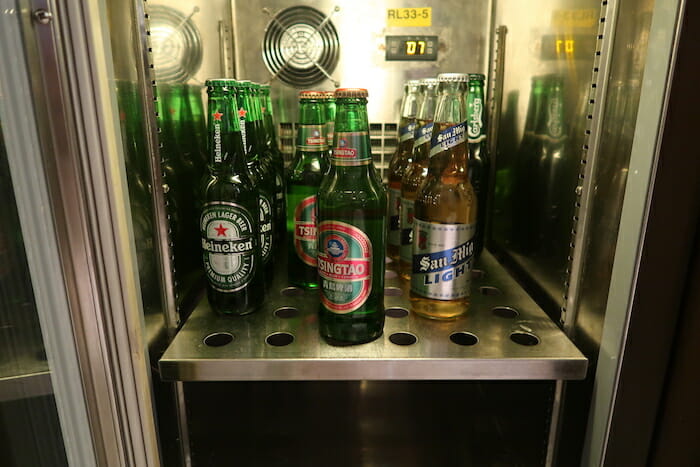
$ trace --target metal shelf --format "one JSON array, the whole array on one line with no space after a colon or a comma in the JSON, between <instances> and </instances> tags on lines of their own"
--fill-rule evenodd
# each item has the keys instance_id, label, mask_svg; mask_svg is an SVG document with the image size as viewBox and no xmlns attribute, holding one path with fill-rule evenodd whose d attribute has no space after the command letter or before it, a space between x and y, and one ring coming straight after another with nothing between
<instances>
[{"instance_id":1,"label":"metal shelf","mask_svg":"<svg viewBox=\"0 0 700 467\"><path fill-rule=\"evenodd\" d=\"M243 317L220 316L213 312L205 299L199 304L160 360L159 365L162 379L169 381L223 381L302 380L563 380L584 379L588 361L565 335L533 301L488 252L484 252L472 283L472 302L468 314L456 320L439 321L422 318L411 313L407 284L398 278L389 265L385 287L386 322L383 335L373 342L355 346L332 346L319 337L317 323L318 293L287 287L282 280L260 311Z\"/></svg>"},{"instance_id":2,"label":"metal shelf","mask_svg":"<svg viewBox=\"0 0 700 467\"><path fill-rule=\"evenodd\" d=\"M10 326L0 331L0 339L5 339L11 344L3 355L0 355L0 402L15 400L52 394L52 389L49 369L39 331L23 329L19 331Z\"/></svg>"}]
</instances>

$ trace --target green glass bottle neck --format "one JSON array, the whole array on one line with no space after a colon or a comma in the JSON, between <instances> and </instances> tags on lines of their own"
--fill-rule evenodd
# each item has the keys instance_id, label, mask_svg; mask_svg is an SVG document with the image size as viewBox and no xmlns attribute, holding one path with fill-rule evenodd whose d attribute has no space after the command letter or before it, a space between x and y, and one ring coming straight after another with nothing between
<instances>
[{"instance_id":1,"label":"green glass bottle neck","mask_svg":"<svg viewBox=\"0 0 700 467\"><path fill-rule=\"evenodd\" d=\"M475 142L485 135L485 120L484 97L484 93L483 88L480 82L471 82L467 96L467 101L468 113L467 117L468 135L470 142Z\"/></svg>"},{"instance_id":2,"label":"green glass bottle neck","mask_svg":"<svg viewBox=\"0 0 700 467\"><path fill-rule=\"evenodd\" d=\"M215 91L209 93L208 110L208 140L209 166L212 173L239 172L244 166L244 155L239 122L237 117L235 97L222 91Z\"/></svg>"},{"instance_id":3,"label":"green glass bottle neck","mask_svg":"<svg viewBox=\"0 0 700 467\"><path fill-rule=\"evenodd\" d=\"M337 100L336 111L336 119L335 132L356 132L369 131L368 115L366 106L368 101L363 98L342 98Z\"/></svg>"},{"instance_id":4,"label":"green glass bottle neck","mask_svg":"<svg viewBox=\"0 0 700 467\"><path fill-rule=\"evenodd\" d=\"M251 160L260 157L260 119L259 106L256 106L251 90L244 88L240 88L238 95L238 114L242 124L245 129L244 143L246 148L246 152Z\"/></svg>"},{"instance_id":5,"label":"green glass bottle neck","mask_svg":"<svg viewBox=\"0 0 700 467\"><path fill-rule=\"evenodd\" d=\"M299 124L315 124L322 125L326 123L325 110L323 104L320 100L314 100L305 100L300 102L299 113Z\"/></svg>"}]
</instances>

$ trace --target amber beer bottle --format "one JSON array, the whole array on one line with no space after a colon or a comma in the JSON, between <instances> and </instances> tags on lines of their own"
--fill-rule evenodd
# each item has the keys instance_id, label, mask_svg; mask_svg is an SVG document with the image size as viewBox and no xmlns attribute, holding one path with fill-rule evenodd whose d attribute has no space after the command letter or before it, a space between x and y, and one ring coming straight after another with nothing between
<instances>
[{"instance_id":1,"label":"amber beer bottle","mask_svg":"<svg viewBox=\"0 0 700 467\"><path fill-rule=\"evenodd\" d=\"M286 184L287 214L288 278L291 284L315 290L318 286L317 260L316 256L317 250L317 195L322 179L328 168L328 146L325 128L324 96L322 92L310 91L300 91L299 123L294 157L288 171Z\"/></svg>"},{"instance_id":2,"label":"amber beer bottle","mask_svg":"<svg viewBox=\"0 0 700 467\"><path fill-rule=\"evenodd\" d=\"M468 161L465 94L468 75L457 73L439 74L439 95L433 127L428 174L418 193L415 203L413 246L413 262L410 297L414 312L425 317L444 319L454 318L467 311L470 295L470 274L474 251L473 241L476 229L476 197L468 175Z\"/></svg>"},{"instance_id":3,"label":"amber beer bottle","mask_svg":"<svg viewBox=\"0 0 700 467\"><path fill-rule=\"evenodd\" d=\"M422 95L417 115L413 149L413 159L406 169L401 184L401 203L400 216L401 238L399 272L402 278L408 280L410 279L412 264L412 255L414 204L418 190L427 175L433 122L437 100L438 79L433 78L421 79Z\"/></svg>"},{"instance_id":4,"label":"amber beer bottle","mask_svg":"<svg viewBox=\"0 0 700 467\"><path fill-rule=\"evenodd\" d=\"M484 88L485 75L481 74L470 74L466 101L467 105L467 128L469 155L469 176L477 198L477 229L475 237L475 258L479 257L484 246L484 240L486 228L486 208L488 197L490 169L490 159L488 153L486 137L486 118Z\"/></svg>"},{"instance_id":5,"label":"amber beer bottle","mask_svg":"<svg viewBox=\"0 0 700 467\"><path fill-rule=\"evenodd\" d=\"M233 93L234 80L208 80L208 142L210 159L208 167L210 173L203 180L202 196L203 206L199 221L204 268L208 282L207 293L210 306L219 313L243 315L252 312L264 299L263 277L260 270L257 232L258 222L258 193L249 177L242 142L235 97Z\"/></svg>"},{"instance_id":6,"label":"amber beer bottle","mask_svg":"<svg viewBox=\"0 0 700 467\"><path fill-rule=\"evenodd\" d=\"M400 236L400 199L401 181L406 169L412 158L416 115L419 96L420 80L410 80L405 83L404 92L404 97L402 101L400 119L398 132L399 144L390 161L387 174L389 193L389 204L388 208L389 224L387 255L394 260L399 260Z\"/></svg>"},{"instance_id":7,"label":"amber beer bottle","mask_svg":"<svg viewBox=\"0 0 700 467\"><path fill-rule=\"evenodd\" d=\"M387 197L385 189L376 173L372 158L366 105L368 92L364 89L348 88L335 90L337 109L333 153L330 170L324 177L318 194L318 268L321 287L321 304L319 312L319 333L330 342L357 344L373 340L382 334L384 321L383 287L384 283Z\"/></svg>"}]
</instances>

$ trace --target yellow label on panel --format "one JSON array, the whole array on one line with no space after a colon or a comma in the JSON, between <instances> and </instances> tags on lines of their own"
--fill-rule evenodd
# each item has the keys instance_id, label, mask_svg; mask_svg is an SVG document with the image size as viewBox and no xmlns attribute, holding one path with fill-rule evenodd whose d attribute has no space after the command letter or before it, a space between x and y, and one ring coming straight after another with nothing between
<instances>
[{"instance_id":1,"label":"yellow label on panel","mask_svg":"<svg viewBox=\"0 0 700 467\"><path fill-rule=\"evenodd\" d=\"M432 25L432 8L428 7L421 7L419 8L396 8L387 10L387 26L395 26L402 27L409 26L428 27Z\"/></svg>"}]
</instances>

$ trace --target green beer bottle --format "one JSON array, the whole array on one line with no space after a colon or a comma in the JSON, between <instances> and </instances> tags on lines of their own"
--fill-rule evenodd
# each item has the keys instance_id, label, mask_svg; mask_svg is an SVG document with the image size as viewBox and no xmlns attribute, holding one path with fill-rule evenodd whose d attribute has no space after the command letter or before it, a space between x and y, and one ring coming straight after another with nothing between
<instances>
[{"instance_id":1,"label":"green beer bottle","mask_svg":"<svg viewBox=\"0 0 700 467\"><path fill-rule=\"evenodd\" d=\"M242 315L254 311L264 300L263 276L260 267L258 220L259 196L249 175L240 130L233 80L208 80L208 115L209 175L203 179L202 199L203 205L200 217L200 229L204 268L208 283L207 294L211 308L220 313Z\"/></svg>"},{"instance_id":2,"label":"green beer bottle","mask_svg":"<svg viewBox=\"0 0 700 467\"><path fill-rule=\"evenodd\" d=\"M476 228L476 197L468 176L468 159L465 94L468 76L460 73L439 74L439 98L434 119L429 165L427 178L420 188L414 205L415 209L413 243L413 261L410 298L414 313L430 318L443 319L455 318L467 311L470 298L471 269L474 251L473 238Z\"/></svg>"},{"instance_id":3,"label":"green beer bottle","mask_svg":"<svg viewBox=\"0 0 700 467\"><path fill-rule=\"evenodd\" d=\"M415 121L418 105L420 80L410 80L405 83L398 133L399 144L390 161L387 174L389 199L388 210L389 225L387 255L394 260L399 260L400 236L400 199L401 181L407 167L413 156L413 147L415 127Z\"/></svg>"},{"instance_id":4,"label":"green beer bottle","mask_svg":"<svg viewBox=\"0 0 700 467\"><path fill-rule=\"evenodd\" d=\"M259 227L261 266L264 272L266 286L270 286L274 275L273 251L277 248L274 242L274 207L275 185L274 175L271 165L264 159L263 139L260 130L262 120L259 107L255 105L252 94L253 84L248 81L238 81L236 86L238 99L238 114L245 128L245 144L248 169L252 180L259 193Z\"/></svg>"},{"instance_id":5,"label":"green beer bottle","mask_svg":"<svg viewBox=\"0 0 700 467\"><path fill-rule=\"evenodd\" d=\"M260 101L263 120L265 139L265 146L271 160L274 171L276 191L275 194L275 223L277 227L276 235L282 240L286 232L286 205L285 194L286 190L284 182L285 180L285 174L284 157L278 145L271 97L270 92L270 85L260 84Z\"/></svg>"},{"instance_id":6,"label":"green beer bottle","mask_svg":"<svg viewBox=\"0 0 700 467\"><path fill-rule=\"evenodd\" d=\"M324 101L325 127L326 135L326 139L329 145L331 145L333 140L334 130L335 126L336 106L335 93L332 91L323 91Z\"/></svg>"},{"instance_id":7,"label":"green beer bottle","mask_svg":"<svg viewBox=\"0 0 700 467\"><path fill-rule=\"evenodd\" d=\"M287 175L287 213L288 277L291 284L311 289L318 288L317 257L317 195L323 176L328 171L328 144L325 138L325 114L323 106L323 93L314 91L300 91L299 96L299 126L297 132L295 153Z\"/></svg>"},{"instance_id":8,"label":"green beer bottle","mask_svg":"<svg viewBox=\"0 0 700 467\"><path fill-rule=\"evenodd\" d=\"M319 333L329 341L356 344L370 341L382 335L384 320L384 288L387 194L377 175L372 159L367 112L367 89L347 88L335 90L337 110L333 153L330 170L324 177L318 195L318 250L317 254L321 293L321 304L319 312Z\"/></svg>"},{"instance_id":9,"label":"green beer bottle","mask_svg":"<svg viewBox=\"0 0 700 467\"><path fill-rule=\"evenodd\" d=\"M416 119L416 125L413 149L413 159L406 169L401 183L400 214L401 238L399 272L402 278L409 280L412 266L412 255L414 204L418 190L427 175L433 122L437 100L438 80L434 78L421 79L423 93Z\"/></svg>"},{"instance_id":10,"label":"green beer bottle","mask_svg":"<svg viewBox=\"0 0 700 467\"><path fill-rule=\"evenodd\" d=\"M469 176L477 198L477 228L474 242L475 252L475 258L479 257L484 246L484 238L486 227L486 206L488 197L490 166L486 137L487 130L485 117L484 74L469 74L467 98L467 130L469 154Z\"/></svg>"}]
</instances>

